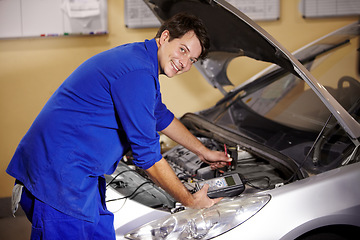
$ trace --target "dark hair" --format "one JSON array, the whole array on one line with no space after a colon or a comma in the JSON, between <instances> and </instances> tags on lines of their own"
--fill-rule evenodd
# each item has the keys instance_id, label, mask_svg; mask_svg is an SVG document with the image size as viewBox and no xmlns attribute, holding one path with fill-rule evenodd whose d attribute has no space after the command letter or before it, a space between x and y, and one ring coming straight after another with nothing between
<instances>
[{"instance_id":1,"label":"dark hair","mask_svg":"<svg viewBox=\"0 0 360 240\"><path fill-rule=\"evenodd\" d=\"M180 38L190 31L194 31L194 32L199 40L202 48L202 51L199 58L204 59L208 52L210 46L210 42L206 28L202 20L195 16L185 13L178 13L163 23L160 27L155 37L155 38L159 38L164 30L168 30L170 34L170 41L176 38Z\"/></svg>"}]
</instances>

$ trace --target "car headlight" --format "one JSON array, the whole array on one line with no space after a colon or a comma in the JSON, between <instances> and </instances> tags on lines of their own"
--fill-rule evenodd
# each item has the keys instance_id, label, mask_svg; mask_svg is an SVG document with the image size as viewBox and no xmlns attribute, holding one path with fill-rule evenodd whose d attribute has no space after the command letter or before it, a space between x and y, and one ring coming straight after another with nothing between
<instances>
[{"instance_id":1,"label":"car headlight","mask_svg":"<svg viewBox=\"0 0 360 240\"><path fill-rule=\"evenodd\" d=\"M199 239L215 237L239 225L247 220L264 207L270 200L270 195L257 195L253 196L245 196L225 199L210 208L198 210L191 209L173 214L161 219L153 221L138 228L126 234L125 237L129 239Z\"/></svg>"}]
</instances>

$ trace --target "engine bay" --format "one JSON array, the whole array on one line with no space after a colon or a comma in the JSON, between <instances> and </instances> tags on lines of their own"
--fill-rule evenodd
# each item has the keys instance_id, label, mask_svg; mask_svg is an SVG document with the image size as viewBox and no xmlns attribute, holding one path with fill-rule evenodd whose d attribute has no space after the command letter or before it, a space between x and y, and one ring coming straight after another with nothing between
<instances>
[{"instance_id":1,"label":"engine bay","mask_svg":"<svg viewBox=\"0 0 360 240\"><path fill-rule=\"evenodd\" d=\"M233 160L231 164L221 169L212 170L209 165L201 161L198 156L179 144L162 154L186 188L192 193L197 192L196 185L199 181L209 180L233 174L239 174L245 187L241 194L247 194L269 189L283 184L288 177L284 174L270 162L258 156L243 150L239 145L227 145L212 139L203 137L199 139L208 149L226 152ZM107 184L123 195L124 197L117 199L111 199L106 201L113 201L130 198L150 207L172 211L178 203L167 193L162 189L154 184L142 169L136 167L132 162L132 156L129 152L118 165L114 173L106 176Z\"/></svg>"}]
</instances>

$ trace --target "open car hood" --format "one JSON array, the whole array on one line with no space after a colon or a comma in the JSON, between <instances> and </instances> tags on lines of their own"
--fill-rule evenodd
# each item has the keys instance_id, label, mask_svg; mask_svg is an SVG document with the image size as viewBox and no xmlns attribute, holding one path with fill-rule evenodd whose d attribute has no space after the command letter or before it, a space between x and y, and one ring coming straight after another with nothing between
<instances>
[{"instance_id":1,"label":"open car hood","mask_svg":"<svg viewBox=\"0 0 360 240\"><path fill-rule=\"evenodd\" d=\"M199 61L196 65L197 69L201 72L207 81L217 88L226 96L227 93L222 86L232 85L226 74L226 70L229 63L232 59L241 56L246 56L258 60L274 63L301 77L305 81L321 100L345 130L354 142L356 146L359 146L360 130L360 125L311 74L297 59L276 40L269 34L252 20L236 8L224 0L143 0L152 10L159 19L162 22L180 12L186 12L191 13L199 17L204 21L209 33L211 44L207 60Z\"/></svg>"}]
</instances>

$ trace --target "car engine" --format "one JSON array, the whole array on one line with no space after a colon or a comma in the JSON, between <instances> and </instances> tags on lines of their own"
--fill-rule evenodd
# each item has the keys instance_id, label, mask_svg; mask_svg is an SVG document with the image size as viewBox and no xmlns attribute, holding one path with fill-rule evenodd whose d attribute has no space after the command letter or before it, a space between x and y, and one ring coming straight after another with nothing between
<instances>
[{"instance_id":1,"label":"car engine","mask_svg":"<svg viewBox=\"0 0 360 240\"><path fill-rule=\"evenodd\" d=\"M179 144L162 154L187 189L192 193L196 192L196 183L203 180L207 180L236 173L240 175L242 180L245 185L245 189L242 194L250 193L273 188L282 184L286 181L286 177L275 167L268 161L243 150L237 145L229 146L209 138L198 138L207 148L212 150L225 151L225 147L227 152L233 160L231 164L221 169L212 170L209 165L203 162L193 153ZM109 186L114 188L126 198L129 198L151 207L169 210L173 209L176 205L176 201L162 189L155 185L146 174L144 170L138 168L133 165L131 159L131 152L118 165L116 170L113 174L105 177Z\"/></svg>"}]
</instances>

